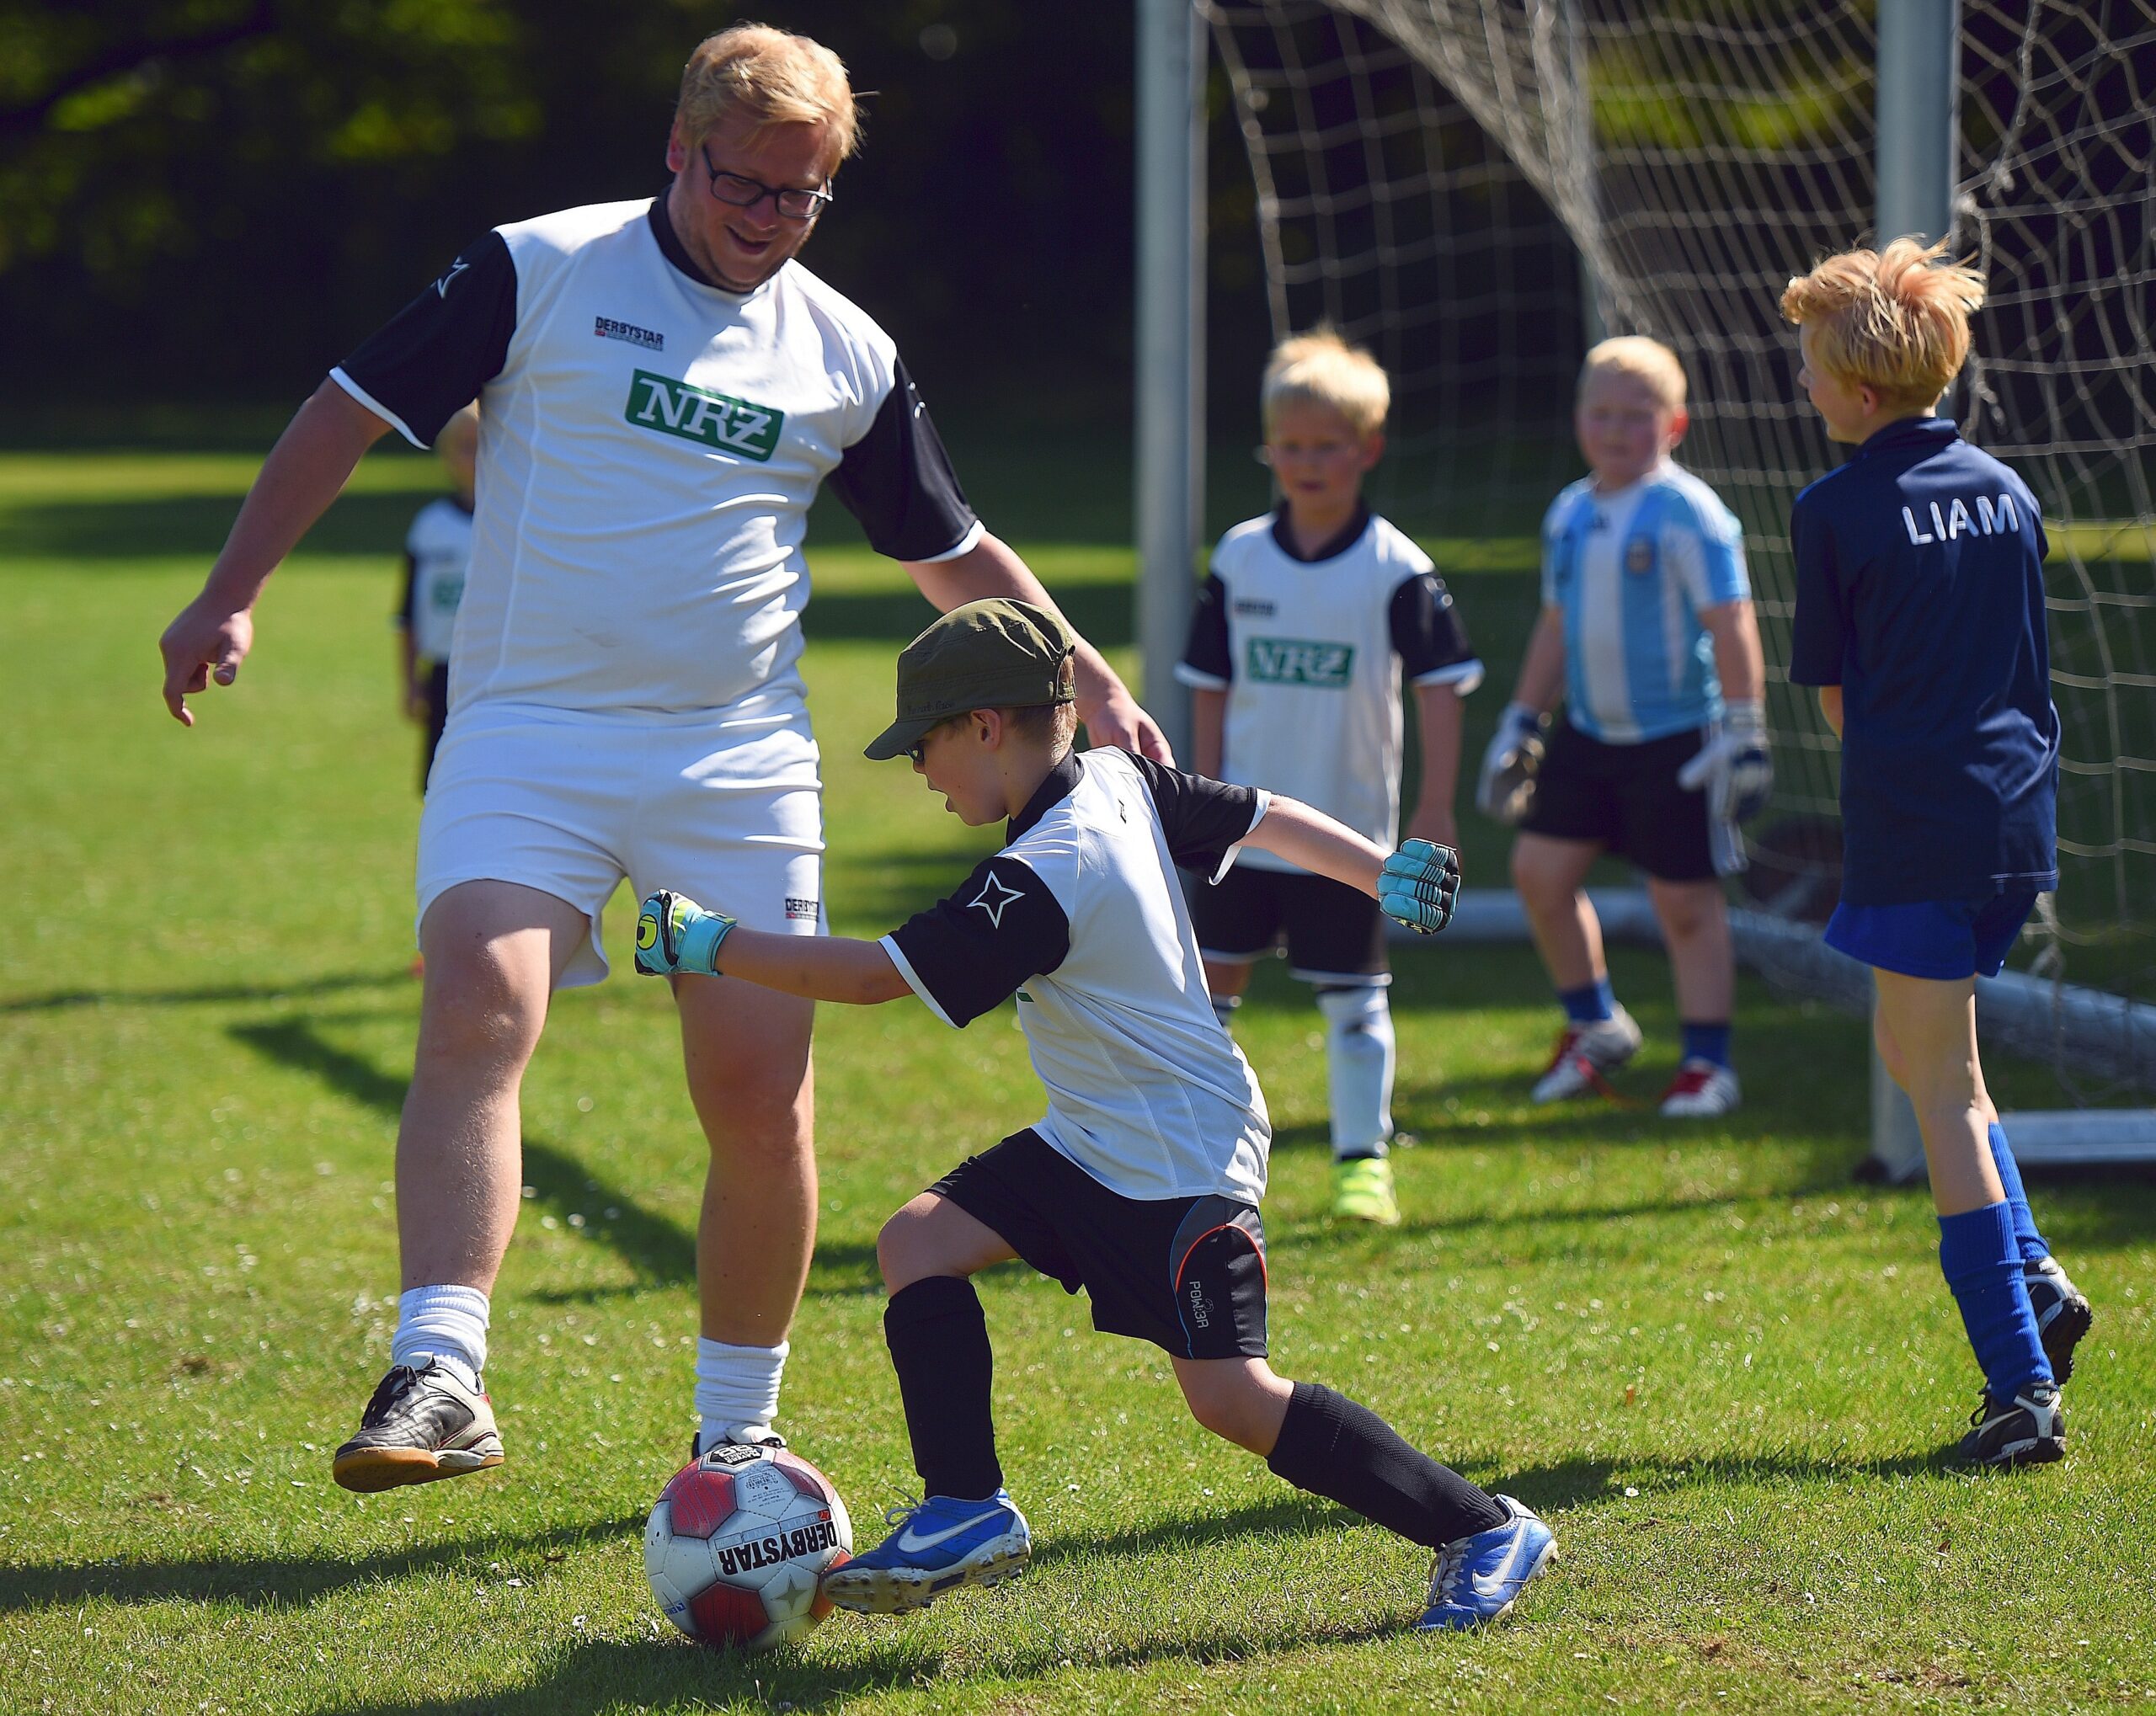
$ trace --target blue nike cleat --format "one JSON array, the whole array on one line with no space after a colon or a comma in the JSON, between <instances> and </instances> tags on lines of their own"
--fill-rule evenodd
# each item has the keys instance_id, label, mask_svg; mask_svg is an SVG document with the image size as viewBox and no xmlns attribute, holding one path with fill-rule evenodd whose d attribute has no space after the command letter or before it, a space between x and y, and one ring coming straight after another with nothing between
<instances>
[{"instance_id":1,"label":"blue nike cleat","mask_svg":"<svg viewBox=\"0 0 2156 1716\"><path fill-rule=\"evenodd\" d=\"M1540 1517L1511 1497L1500 1495L1495 1498L1511 1516L1502 1525L1447 1543L1438 1550L1430 1585L1428 1607L1415 1624L1416 1630L1468 1629L1494 1623L1508 1614L1528 1582L1540 1574L1554 1554L1554 1536Z\"/></svg>"},{"instance_id":2,"label":"blue nike cleat","mask_svg":"<svg viewBox=\"0 0 2156 1716\"><path fill-rule=\"evenodd\" d=\"M923 1607L941 1594L969 1585L988 1588L1021 1575L1031 1557L1030 1527L1004 1489L991 1496L977 1501L933 1495L915 1505L887 1512L886 1521L900 1527L878 1545L830 1571L822 1579L821 1593L836 1606L860 1613L904 1613Z\"/></svg>"}]
</instances>

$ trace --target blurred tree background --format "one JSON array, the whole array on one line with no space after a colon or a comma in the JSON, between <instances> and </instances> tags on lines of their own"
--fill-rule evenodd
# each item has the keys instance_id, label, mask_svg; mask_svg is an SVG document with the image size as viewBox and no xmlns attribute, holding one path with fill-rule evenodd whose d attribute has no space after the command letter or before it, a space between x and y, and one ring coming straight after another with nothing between
<instances>
[{"instance_id":1,"label":"blurred tree background","mask_svg":"<svg viewBox=\"0 0 2156 1716\"><path fill-rule=\"evenodd\" d=\"M1133 252L1133 5L1034 8L993 0L779 0L744 7L696 0L0 0L0 315L8 331L0 391L15 444L87 424L120 435L145 405L288 408L482 230L555 209L656 191L680 67L697 39L744 15L804 32L835 47L867 97L865 152L838 179L838 200L803 258L889 328L941 413L1123 434L1129 427ZM1212 136L1214 397L1227 432L1246 436L1256 370L1267 338L1248 173L1221 88Z\"/></svg>"}]
</instances>

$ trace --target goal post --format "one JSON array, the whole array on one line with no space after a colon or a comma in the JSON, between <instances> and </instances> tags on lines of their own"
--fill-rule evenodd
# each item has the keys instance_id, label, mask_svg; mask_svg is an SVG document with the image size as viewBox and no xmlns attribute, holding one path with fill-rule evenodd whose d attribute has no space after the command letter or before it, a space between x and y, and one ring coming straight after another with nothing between
<instances>
[{"instance_id":1,"label":"goal post","mask_svg":"<svg viewBox=\"0 0 2156 1716\"><path fill-rule=\"evenodd\" d=\"M1446 514L1457 536L1463 505L1554 493L1572 470L1504 463L1538 437L1563 459L1569 437L1548 433L1551 376L1568 385L1588 330L1654 334L1678 349L1695 395L1685 458L1742 519L1769 666L1769 708L1780 777L1761 845L1788 836L1774 887L1752 890L1759 924L1816 922L1838 870L1838 749L1803 691L1782 678L1795 588L1785 533L1790 499L1833 456L1795 386L1791 342L1774 309L1781 283L1823 253L1871 235L1950 234L1991 281L1972 357L1948 406L1974 440L2023 470L2046 506L2054 697L2063 717L2059 892L2044 899L2004 983L1979 994L1985 1039L2041 1053L2076 1106L2062 1118L2015 1116L2016 1149L2040 1161L2054 1131L2066 1150L2156 1150L2156 0L1829 0L1795 10L1721 0L1193 0L1225 67L1256 181L1267 294L1278 333L1326 318L1374 349L1395 376L1396 417L1380 504ZM1142 416L1161 405L1156 360L1140 358L1141 449L1199 450L1204 439L1194 390L1171 424ZM1145 552L1143 575L1190 595L1196 509L1178 551ZM1913 1127L1897 1137L1890 1114L1877 1140L1890 1170L1908 1170ZM1183 170L1152 152L1141 124L1140 189ZM1187 357L1202 344L1202 293L1180 312ZM1148 653L1147 696L1164 701L1169 663ZM1155 476L1174 453L1140 453L1141 472ZM1769 970L1795 970L1780 933ZM1145 20L1186 1L1139 0ZM1183 233L1200 245L1196 200Z\"/></svg>"}]
</instances>

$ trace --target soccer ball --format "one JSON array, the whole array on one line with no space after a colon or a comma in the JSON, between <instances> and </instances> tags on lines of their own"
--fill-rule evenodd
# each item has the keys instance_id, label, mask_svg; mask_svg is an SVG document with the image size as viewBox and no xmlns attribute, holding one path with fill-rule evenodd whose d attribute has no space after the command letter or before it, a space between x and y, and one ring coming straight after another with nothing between
<instances>
[{"instance_id":1,"label":"soccer ball","mask_svg":"<svg viewBox=\"0 0 2156 1716\"><path fill-rule=\"evenodd\" d=\"M674 1475L649 1516L644 1541L646 1569L652 1590L667 1616L680 1630L706 1644L759 1649L803 1637L831 1610L819 1589L821 1575L851 1558L851 1519L834 1486L809 1463L784 1448L723 1445L709 1451Z\"/></svg>"}]
</instances>

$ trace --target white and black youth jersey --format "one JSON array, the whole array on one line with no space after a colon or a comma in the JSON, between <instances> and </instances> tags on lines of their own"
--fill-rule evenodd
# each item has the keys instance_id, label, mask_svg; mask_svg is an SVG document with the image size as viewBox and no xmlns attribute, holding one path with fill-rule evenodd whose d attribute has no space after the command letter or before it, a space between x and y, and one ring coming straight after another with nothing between
<instances>
[{"instance_id":1,"label":"white and black youth jersey","mask_svg":"<svg viewBox=\"0 0 2156 1716\"><path fill-rule=\"evenodd\" d=\"M793 261L745 296L704 283L673 232L661 198L584 207L498 228L467 248L438 280L331 373L335 381L417 444L430 445L451 413L477 397L482 403L478 515L451 686L453 708L483 700L580 711L718 709L757 694L798 700L799 615L810 590L802 546L808 507L826 477L880 552L908 562L947 558L971 546L981 532L891 340L863 312Z\"/></svg>"},{"instance_id":2,"label":"white and black youth jersey","mask_svg":"<svg viewBox=\"0 0 2156 1716\"><path fill-rule=\"evenodd\" d=\"M408 530L405 545L406 580L398 623L409 633L415 654L424 664L446 663L451 658L455 624L470 558L472 538L472 514L454 498L445 495L422 508Z\"/></svg>"},{"instance_id":3,"label":"white and black youth jersey","mask_svg":"<svg viewBox=\"0 0 2156 1716\"><path fill-rule=\"evenodd\" d=\"M1364 509L1310 559L1300 558L1288 532L1285 505L1277 513L1238 525L1222 538L1199 595L1177 678L1193 687L1226 691L1222 775L1230 781L1262 786L1305 801L1388 850L1396 843L1403 737L1400 673L1417 686L1447 685L1465 696L1484 676L1452 599L1427 556L1393 525ZM1252 852L1244 860L1254 868L1294 871L1299 867L1267 853Z\"/></svg>"},{"instance_id":4,"label":"white and black youth jersey","mask_svg":"<svg viewBox=\"0 0 2156 1716\"><path fill-rule=\"evenodd\" d=\"M944 1022L961 1027L1015 994L1033 1063L1049 1096L1047 1116L1034 1128L1058 1150L1119 1195L1144 1201L1218 1193L1256 1204L1264 1191L1271 1124L1250 1065L1215 1016L1176 866L1219 874L1233 849L1266 813L1267 794L1177 771L1115 749L1066 756L1008 828L1006 848L978 866L957 891L882 940L907 983Z\"/></svg>"}]
</instances>

